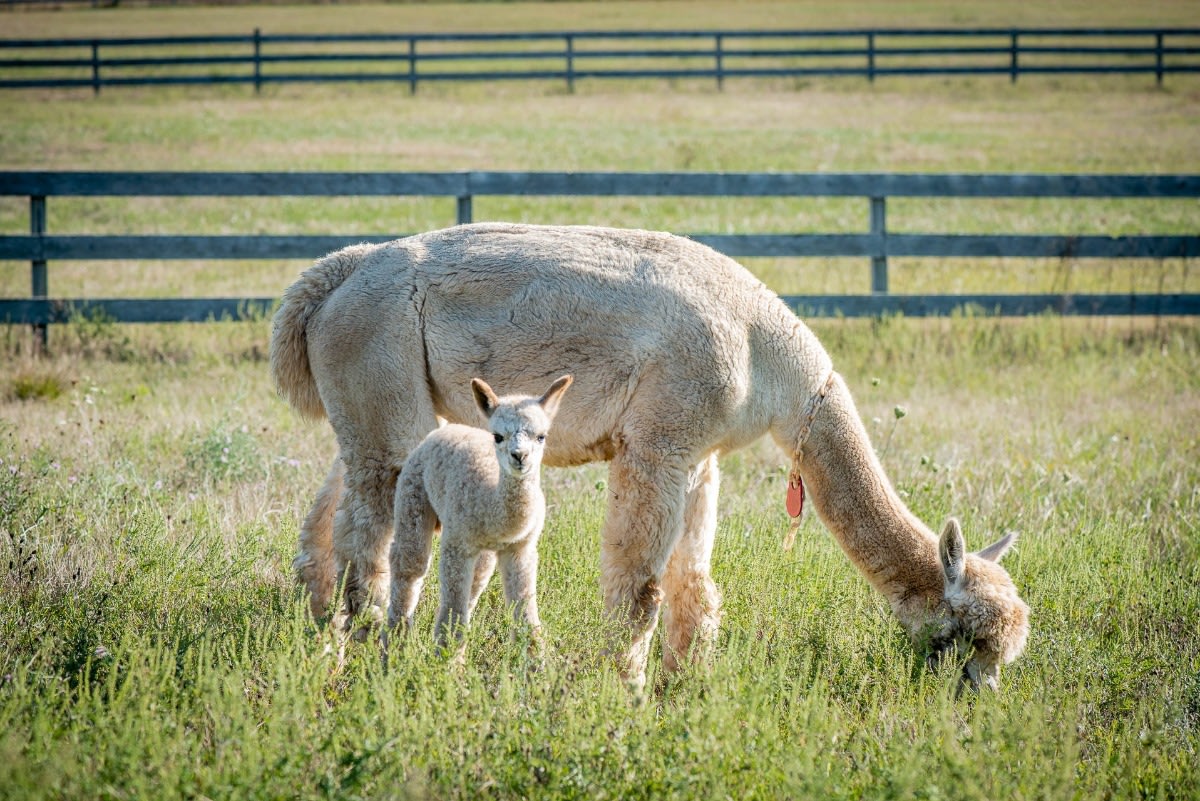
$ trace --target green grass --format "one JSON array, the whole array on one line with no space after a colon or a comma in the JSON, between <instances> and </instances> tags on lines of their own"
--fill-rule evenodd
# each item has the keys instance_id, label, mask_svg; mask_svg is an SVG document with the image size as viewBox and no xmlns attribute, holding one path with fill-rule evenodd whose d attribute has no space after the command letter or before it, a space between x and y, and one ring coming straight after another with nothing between
<instances>
[{"instance_id":1,"label":"green grass","mask_svg":"<svg viewBox=\"0 0 1200 801\"><path fill-rule=\"evenodd\" d=\"M954 699L952 674L925 674L892 617L816 520L807 518L791 551L782 550L784 475L774 448L765 445L726 458L714 573L727 599L720 646L707 674L689 675L637 706L603 662L596 554L604 497L601 467L547 473L548 514L540 587L551 652L543 671L530 673L493 586L486 594L470 640L468 667L455 673L431 653L433 584L427 589L414 641L384 669L374 649L359 648L339 672L288 573L296 528L333 447L326 427L301 424L272 393L257 349L266 344L263 324L216 324L190 337L194 351L164 358L171 344L142 342L122 358L86 356L64 344L56 360L33 364L72 388L59 397L6 402L0 454L0 557L12 564L3 579L0 786L8 797L646 797L1195 797L1200 716L1200 541L1196 534L1200 478L1200 335L1194 325L1151 327L1048 319L816 323L816 327L852 384L887 468L917 514L936 524L951 512L960 515L976 548L1007 529L1023 532L1009 566L1033 612L1029 652L1004 674L1001 695Z\"/></svg>"},{"instance_id":2,"label":"green grass","mask_svg":"<svg viewBox=\"0 0 1200 801\"><path fill-rule=\"evenodd\" d=\"M433 579L419 613L419 634L384 667L375 649L355 648L339 670L290 575L297 528L335 450L328 426L303 423L274 395L267 373L268 321L137 327L84 318L51 330L49 356L33 359L27 330L0 328L0 797L37 798L1138 798L1200 798L1200 326L1189 320L947 318L943 320L810 321L849 382L886 469L915 512L933 526L958 514L974 549L1013 529L1023 536L1005 562L1033 612L1028 654L1003 673L1001 694L955 698L953 673L927 674L887 609L812 515L785 551L784 465L770 444L726 456L714 573L726 599L720 642L712 663L635 703L603 660L597 548L605 498L603 466L549 472L539 593L550 646L545 667L532 673L493 586L484 596L462 671L452 671L431 652ZM575 96L538 84L408 91L378 87L151 90L0 94L0 169L373 170L471 169L1122 172L1198 172L1196 80L1172 76L1164 89L1127 79L848 81L698 85L581 83ZM100 35L247 30L463 29L597 27L858 24L1189 24L1196 4L808 3L604 3L130 9L3 14L7 35ZM202 200L52 199L51 232L403 232L450 224L452 200ZM475 217L636 225L687 231L866 230L867 208L860 200L477 199ZM888 225L903 231L1194 232L1196 202L896 201ZM895 260L894 291L1197 290L1195 264ZM52 295L278 295L303 263L82 263L50 264ZM778 291L867 291L868 267L859 260L753 260L748 264ZM28 231L27 201L0 198L0 231ZM0 263L0 293L28 294L28 264Z\"/></svg>"}]
</instances>

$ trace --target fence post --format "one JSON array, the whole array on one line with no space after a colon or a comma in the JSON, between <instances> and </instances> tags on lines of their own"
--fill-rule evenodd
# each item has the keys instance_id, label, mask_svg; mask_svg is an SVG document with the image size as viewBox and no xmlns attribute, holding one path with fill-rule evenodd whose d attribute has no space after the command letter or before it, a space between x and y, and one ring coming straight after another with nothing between
<instances>
[{"instance_id":1,"label":"fence post","mask_svg":"<svg viewBox=\"0 0 1200 801\"><path fill-rule=\"evenodd\" d=\"M92 69L92 84L94 95L99 95L101 88L100 75L99 44L95 39L91 42L92 58L91 56Z\"/></svg>"},{"instance_id":2,"label":"fence post","mask_svg":"<svg viewBox=\"0 0 1200 801\"><path fill-rule=\"evenodd\" d=\"M256 95L261 93L261 29L255 27L253 37L253 64L254 86Z\"/></svg>"},{"instance_id":3,"label":"fence post","mask_svg":"<svg viewBox=\"0 0 1200 801\"><path fill-rule=\"evenodd\" d=\"M1010 55L1010 83L1016 83L1019 69L1018 62L1018 55L1019 47L1018 40L1019 34L1015 31L1011 32Z\"/></svg>"},{"instance_id":4,"label":"fence post","mask_svg":"<svg viewBox=\"0 0 1200 801\"><path fill-rule=\"evenodd\" d=\"M565 41L566 75L567 89L569 93L574 93L574 64L573 41L574 37L570 34L565 34Z\"/></svg>"},{"instance_id":5,"label":"fence post","mask_svg":"<svg viewBox=\"0 0 1200 801\"><path fill-rule=\"evenodd\" d=\"M408 41L409 45L408 58L410 95L415 95L417 88L417 69L416 40L416 36L410 36Z\"/></svg>"},{"instance_id":6,"label":"fence post","mask_svg":"<svg viewBox=\"0 0 1200 801\"><path fill-rule=\"evenodd\" d=\"M466 195L461 195L457 197L457 224L461 225L472 222L472 195L468 194Z\"/></svg>"},{"instance_id":7,"label":"fence post","mask_svg":"<svg viewBox=\"0 0 1200 801\"><path fill-rule=\"evenodd\" d=\"M1164 71L1164 66L1163 33L1158 31L1155 35L1156 43L1155 49L1156 65L1156 82L1158 86L1162 86Z\"/></svg>"},{"instance_id":8,"label":"fence post","mask_svg":"<svg viewBox=\"0 0 1200 801\"><path fill-rule=\"evenodd\" d=\"M867 71L869 82L873 83L875 79L875 32L867 32Z\"/></svg>"},{"instance_id":9,"label":"fence post","mask_svg":"<svg viewBox=\"0 0 1200 801\"><path fill-rule=\"evenodd\" d=\"M724 73L723 70L723 35L719 33L715 35L715 62L717 86L719 92L723 90Z\"/></svg>"},{"instance_id":10,"label":"fence post","mask_svg":"<svg viewBox=\"0 0 1200 801\"><path fill-rule=\"evenodd\" d=\"M30 234L39 238L45 234L47 226L46 197L41 195L33 195L30 199ZM31 297L36 298L46 298L48 294L48 278L47 263L44 258L34 258L31 263ZM34 350L44 354L48 343L48 322L33 323ZM45 255L39 246L39 255Z\"/></svg>"},{"instance_id":11,"label":"fence post","mask_svg":"<svg viewBox=\"0 0 1200 801\"><path fill-rule=\"evenodd\" d=\"M872 262L872 284L871 289L873 294L886 294L888 290L888 269L886 239L886 198L882 196L871 196L870 201L870 230L873 247Z\"/></svg>"}]
</instances>

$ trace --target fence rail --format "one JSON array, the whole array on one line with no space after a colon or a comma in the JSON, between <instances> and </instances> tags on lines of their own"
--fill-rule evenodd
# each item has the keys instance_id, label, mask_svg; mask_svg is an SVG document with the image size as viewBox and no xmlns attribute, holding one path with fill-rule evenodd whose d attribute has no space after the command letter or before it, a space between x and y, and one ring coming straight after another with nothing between
<instances>
[{"instance_id":1,"label":"fence rail","mask_svg":"<svg viewBox=\"0 0 1200 801\"><path fill-rule=\"evenodd\" d=\"M918 29L655 31L598 31L499 33L264 34L258 29L247 35L91 38L0 39L0 88L89 88L97 94L104 87L180 84L246 84L260 90L265 84L307 82L395 82L415 93L422 82L544 80L564 82L570 91L580 79L714 79L719 88L729 78L865 77L951 75L1004 75L1014 82L1024 74L1152 74L1160 85L1168 73L1200 73L1200 28L1143 28Z\"/></svg>"},{"instance_id":2,"label":"fence rail","mask_svg":"<svg viewBox=\"0 0 1200 801\"><path fill-rule=\"evenodd\" d=\"M271 308L274 298L203 298L135 299L51 298L48 262L61 260L312 259L351 243L387 241L405 234L351 235L109 235L54 234L47 230L47 202L52 197L107 196L113 197L424 196L456 198L456 223L471 222L475 196L614 196L861 197L869 200L869 214L861 233L741 234L692 233L688 235L733 257L863 257L871 263L871 294L786 296L785 301L802 314L864 316L897 312L912 316L943 315L968 307L1000 315L1028 315L1049 311L1078 315L1200 315L1200 294L981 294L897 295L888 293L888 259L894 257L979 257L1080 259L1200 259L1200 235L952 234L898 233L887 230L887 201L899 197L991 198L1001 197L1122 198L1200 198L1200 175L803 174L799 173L556 173L527 172L357 173L0 172L0 195L29 197L30 234L0 234L0 260L30 262L31 297L0 299L0 321L44 327L68 320L75 311L98 310L122 322L176 322L263 313Z\"/></svg>"}]
</instances>

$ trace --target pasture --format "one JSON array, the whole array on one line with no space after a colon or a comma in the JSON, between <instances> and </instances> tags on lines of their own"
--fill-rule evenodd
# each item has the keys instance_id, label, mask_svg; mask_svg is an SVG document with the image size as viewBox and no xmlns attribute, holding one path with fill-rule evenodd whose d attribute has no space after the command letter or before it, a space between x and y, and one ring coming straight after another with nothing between
<instances>
[{"instance_id":1,"label":"pasture","mask_svg":"<svg viewBox=\"0 0 1200 801\"><path fill-rule=\"evenodd\" d=\"M49 355L35 359L26 329L0 330L0 798L1197 798L1200 790L1200 326L1194 320L1057 319L992 320L967 316L943 320L809 321L849 383L886 470L913 510L932 527L957 514L972 549L1016 529L1022 540L1004 562L1032 611L1028 652L1001 675L1001 693L955 697L956 671L926 672L889 611L810 511L787 550L786 468L769 442L725 457L714 571L726 603L719 648L709 667L660 685L639 704L603 660L597 541L606 498L604 466L546 471L547 521L541 544L539 604L550 648L545 665L533 673L492 582L470 633L466 668L451 670L431 649L436 580L424 591L415 638L384 667L373 649L355 648L339 669L290 574L297 528L335 450L329 426L304 423L273 394L265 360L270 321L129 327L89 318L51 329ZM0 93L0 169L389 170L471 169L1122 172L1199 172L1200 78L1080 78L769 82L587 84L436 87L410 98L404 86L155 89ZM506 29L667 26L825 26L867 24L1190 24L1196 3L1102 3L913 3L700 3L622 3L128 9L2 14L8 35L128 35L235 30ZM297 199L190 200L78 198L50 204L49 230L61 232L413 232L453 222L453 200ZM702 231L792 231L862 225L866 209L802 200L496 198L477 202L474 217ZM898 202L888 226L943 231L1195 232L1196 202L1044 201ZM1196 264L898 260L892 266L892 291L1198 289ZM304 263L50 263L51 295L279 295ZM858 260L749 260L746 265L777 291L867 292L870 266ZM0 263L0 293L27 295L29 264ZM27 204L0 201L2 229L27 231Z\"/></svg>"}]
</instances>

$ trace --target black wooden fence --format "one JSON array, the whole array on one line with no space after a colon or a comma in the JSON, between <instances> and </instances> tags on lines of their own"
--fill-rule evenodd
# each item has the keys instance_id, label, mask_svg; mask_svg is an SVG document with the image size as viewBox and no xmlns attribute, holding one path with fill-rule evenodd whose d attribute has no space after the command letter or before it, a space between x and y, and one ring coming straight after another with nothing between
<instances>
[{"instance_id":1,"label":"black wooden fence","mask_svg":"<svg viewBox=\"0 0 1200 801\"><path fill-rule=\"evenodd\" d=\"M719 88L729 78L800 78L818 76L858 76L872 80L884 76L1003 75L1015 82L1023 74L1152 74L1160 85L1167 73L1200 73L1200 28L1162 28L886 29L766 31L601 31L498 33L262 34L113 38L0 39L0 88L79 87L98 93L102 87L177 84L252 84L257 91L265 84L305 82L390 82L405 85L414 93L422 82L528 80L562 81L570 91L580 79L714 79Z\"/></svg>"},{"instance_id":2,"label":"black wooden fence","mask_svg":"<svg viewBox=\"0 0 1200 801\"><path fill-rule=\"evenodd\" d=\"M861 233L799 234L689 234L693 238L734 257L861 257L870 261L872 294L787 296L783 298L801 314L860 316L899 313L911 316L942 315L969 307L988 314L1019 316L1051 311L1071 315L1200 315L1200 294L973 294L899 295L887 293L889 257L995 257L1073 259L1200 259L1200 235L950 234L896 233L887 230L887 201L899 197L994 198L1018 197L1113 198L1200 198L1200 175L1035 175L716 173L541 173L505 172L397 173L160 173L0 172L0 195L29 197L30 234L0 234L0 261L28 261L31 267L31 297L0 299L0 321L38 326L67 321L74 312L97 310L121 322L180 322L268 313L274 298L184 298L162 299L54 298L49 291L49 262L59 260L189 260L312 259L353 242L390 240L405 234L355 235L100 235L58 234L47 231L46 205L51 197L439 196L457 198L457 223L472 221L472 199L481 196L614 196L861 197L869 200L869 216Z\"/></svg>"}]
</instances>

